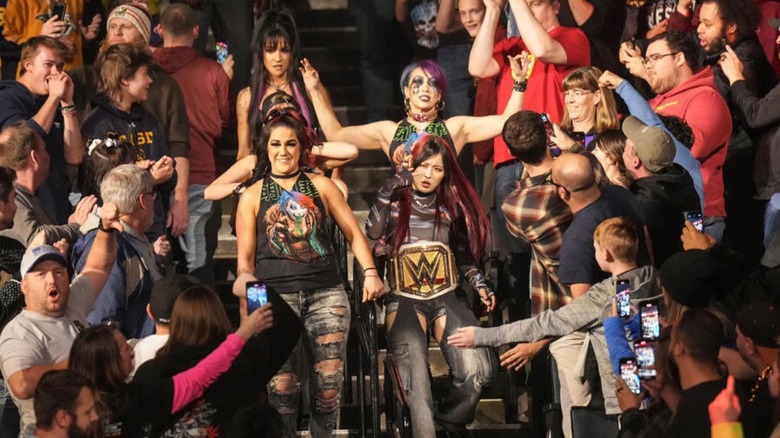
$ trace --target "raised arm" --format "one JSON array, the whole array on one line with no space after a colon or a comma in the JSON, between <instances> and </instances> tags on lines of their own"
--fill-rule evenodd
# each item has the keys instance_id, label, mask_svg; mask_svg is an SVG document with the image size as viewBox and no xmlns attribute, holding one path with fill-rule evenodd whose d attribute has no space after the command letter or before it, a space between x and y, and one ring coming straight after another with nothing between
<instances>
[{"instance_id":1,"label":"raised arm","mask_svg":"<svg viewBox=\"0 0 780 438\"><path fill-rule=\"evenodd\" d=\"M410 187L413 182L413 177L411 173L404 168L390 176L379 190L376 198L372 206L366 221L366 234L370 239L377 240L384 236L388 218L390 217L392 197L394 192L405 187Z\"/></svg>"},{"instance_id":2,"label":"raised arm","mask_svg":"<svg viewBox=\"0 0 780 438\"><path fill-rule=\"evenodd\" d=\"M339 141L357 145L359 149L372 150L382 149L387 156L389 152L389 145L396 128L396 123L388 121L381 121L359 126L343 127L336 116L326 90L320 81L318 73L311 65L307 59L302 59L300 70L303 76L307 91L310 97L319 121L326 138L331 141Z\"/></svg>"},{"instance_id":3,"label":"raised arm","mask_svg":"<svg viewBox=\"0 0 780 438\"><path fill-rule=\"evenodd\" d=\"M208 200L217 201L221 200L231 195L238 186L246 182L251 178L253 170L257 164L257 160L256 156L250 154L235 163L225 172L216 179L211 184L207 186L204 192L204 198Z\"/></svg>"},{"instance_id":4,"label":"raised arm","mask_svg":"<svg viewBox=\"0 0 780 438\"><path fill-rule=\"evenodd\" d=\"M509 0L511 9L523 37L523 41L530 53L543 62L550 64L564 65L568 62L567 54L563 46L557 41L551 37L534 16L529 6L525 0Z\"/></svg>"},{"instance_id":5,"label":"raised arm","mask_svg":"<svg viewBox=\"0 0 780 438\"><path fill-rule=\"evenodd\" d=\"M251 89L248 87L241 90L238 94L236 104L237 126L238 149L236 161L239 161L251 154L249 119L250 110L249 109L251 98Z\"/></svg>"},{"instance_id":6,"label":"raised arm","mask_svg":"<svg viewBox=\"0 0 780 438\"><path fill-rule=\"evenodd\" d=\"M333 169L343 166L358 157L358 147L350 143L330 141L329 142L325 142L320 146L315 146L312 151L313 154L322 157L322 161L320 167L327 169Z\"/></svg>"},{"instance_id":7,"label":"raised arm","mask_svg":"<svg viewBox=\"0 0 780 438\"><path fill-rule=\"evenodd\" d=\"M513 76L517 78L513 85L513 90L504 112L500 115L478 117L468 116L459 116L448 119L446 124L452 135L456 152L460 152L465 144L491 139L501 134L504 124L509 117L522 109L527 81L526 77L530 60L527 53L523 53L514 57L508 57L513 72Z\"/></svg>"},{"instance_id":8,"label":"raised arm","mask_svg":"<svg viewBox=\"0 0 780 438\"><path fill-rule=\"evenodd\" d=\"M484 0L486 9L484 18L475 38L469 56L469 65L468 63L469 74L478 78L489 78L497 76L500 71L500 67L493 57L493 50L495 39L496 28L501 14L501 5L499 0Z\"/></svg>"},{"instance_id":9,"label":"raised arm","mask_svg":"<svg viewBox=\"0 0 780 438\"><path fill-rule=\"evenodd\" d=\"M444 34L449 34L464 28L458 15L456 0L440 0L435 27L437 33Z\"/></svg>"},{"instance_id":10,"label":"raised arm","mask_svg":"<svg viewBox=\"0 0 780 438\"><path fill-rule=\"evenodd\" d=\"M87 277L91 284L95 294L95 299L100 294L114 266L117 254L117 250L116 233L123 231L123 227L120 221L120 213L115 203L108 202L103 205L101 212L100 225L93 244L90 250L83 268L80 275Z\"/></svg>"}]
</instances>

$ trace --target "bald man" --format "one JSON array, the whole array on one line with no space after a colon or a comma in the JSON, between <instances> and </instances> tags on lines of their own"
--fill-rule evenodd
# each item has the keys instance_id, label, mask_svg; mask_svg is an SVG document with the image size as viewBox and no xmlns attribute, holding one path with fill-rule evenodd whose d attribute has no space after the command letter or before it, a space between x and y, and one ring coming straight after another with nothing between
<instances>
[{"instance_id":1,"label":"bald man","mask_svg":"<svg viewBox=\"0 0 780 438\"><path fill-rule=\"evenodd\" d=\"M563 235L558 276L559 282L568 286L574 299L584 295L592 285L600 282L608 276L600 268L596 260L593 242L593 234L597 226L606 219L621 216L626 217L634 223L638 230L644 230L645 223L639 203L631 192L621 186L607 185L601 187L597 184L593 161L585 154L566 153L556 159L552 166L551 183L556 186L557 194L569 207L573 214L572 223ZM564 431L570 427L570 409L574 406L588 406L591 396L590 387L577 364L584 346L585 334L580 331L559 339L550 345L550 353L555 357L560 381L560 394ZM640 266L647 263L646 253L640 258ZM644 253L645 242L640 240L640 254Z\"/></svg>"}]
</instances>

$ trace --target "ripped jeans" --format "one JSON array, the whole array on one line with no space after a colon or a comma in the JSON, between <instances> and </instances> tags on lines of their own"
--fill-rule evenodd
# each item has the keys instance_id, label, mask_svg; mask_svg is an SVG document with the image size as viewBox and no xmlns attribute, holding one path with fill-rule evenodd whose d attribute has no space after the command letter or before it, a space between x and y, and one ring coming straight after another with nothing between
<instances>
[{"instance_id":1,"label":"ripped jeans","mask_svg":"<svg viewBox=\"0 0 780 438\"><path fill-rule=\"evenodd\" d=\"M335 426L340 404L340 392L344 379L343 365L346 358L347 338L350 324L351 312L348 299L343 284L328 288L280 295L301 319L304 327L300 341L291 355L268 385L269 403L275 407L282 417L289 436L297 436L297 416L301 389L299 376L303 372L308 372L312 411L309 427L311 437L330 437Z\"/></svg>"},{"instance_id":2,"label":"ripped jeans","mask_svg":"<svg viewBox=\"0 0 780 438\"><path fill-rule=\"evenodd\" d=\"M456 332L458 328L469 326L479 326L479 322L468 308L458 300L454 291L428 301L415 300L390 293L386 298L386 311L388 316L396 311L393 323L388 333L389 350L395 357L411 414L413 437L432 437L436 436L434 419L447 430L454 431L473 421L476 407L481 395L482 389L492 383L498 373L498 361L491 349L485 347L466 349L451 347L447 342L447 337ZM450 386L438 403L435 412L432 394L428 360L428 334L424 332L418 319L418 313L427 320L428 329L432 331L434 323L439 317L447 317L440 345L443 354L450 368Z\"/></svg>"}]
</instances>

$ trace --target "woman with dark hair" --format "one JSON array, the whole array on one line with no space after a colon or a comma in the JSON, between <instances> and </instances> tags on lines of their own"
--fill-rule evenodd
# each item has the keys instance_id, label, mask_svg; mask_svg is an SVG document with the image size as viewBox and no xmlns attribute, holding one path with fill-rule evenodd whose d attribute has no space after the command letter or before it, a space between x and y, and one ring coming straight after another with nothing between
<instances>
[{"instance_id":1,"label":"woman with dark hair","mask_svg":"<svg viewBox=\"0 0 780 438\"><path fill-rule=\"evenodd\" d=\"M401 376L410 376L400 380L411 412L413 436L435 436L434 419L450 433L461 433L473 419L482 388L496 378L497 360L488 348L465 350L450 347L445 338L462 326L480 325L473 313L457 296L459 274L466 277L477 292L483 305L490 311L495 307L495 295L490 289L480 267L490 245L490 224L477 196L460 169L455 152L443 139L430 135L423 135L412 146L409 160L381 188L366 223L367 236L385 243L376 248L389 259L387 277L391 290L385 301L389 350L395 358ZM428 367L428 333L429 329L440 345L452 372L452 386L434 413ZM419 268L431 265L432 275L423 277Z\"/></svg>"},{"instance_id":2,"label":"woman with dark hair","mask_svg":"<svg viewBox=\"0 0 780 438\"><path fill-rule=\"evenodd\" d=\"M595 136L594 145L592 152L603 168L610 183L621 186L625 188L629 187L630 181L627 175L626 167L622 157L625 145L627 139L621 130L617 129L603 131Z\"/></svg>"},{"instance_id":3,"label":"woman with dark hair","mask_svg":"<svg viewBox=\"0 0 780 438\"><path fill-rule=\"evenodd\" d=\"M250 154L241 158L207 187L204 193L205 199L214 201L223 199L233 194L240 194L248 186L254 183L253 179L258 163L257 155L260 143L256 142ZM318 161L318 168L326 170L335 168L343 165L357 157L358 151L356 146L342 142L325 142L312 147L312 154L320 157ZM266 97L261 108L262 120L265 121L278 116L283 112L292 111L300 114L299 107L296 101L289 95L282 91L278 91Z\"/></svg>"},{"instance_id":4,"label":"woman with dark hair","mask_svg":"<svg viewBox=\"0 0 780 438\"><path fill-rule=\"evenodd\" d=\"M525 90L527 85L528 55L524 53L510 60L515 78L513 92L503 114L483 117L457 116L444 120L440 114L444 107L443 96L447 88L447 82L443 71L434 61L425 60L409 64L401 74L400 86L404 99L406 117L399 122L391 121L381 121L359 126L343 127L338 120L317 72L305 58L302 62L301 72L326 138L333 141L343 141L357 145L360 149L382 150L397 169L409 154L411 145L420 136L426 133L444 139L458 154L465 144L491 139L499 135L507 118L521 109Z\"/></svg>"},{"instance_id":5,"label":"woman with dark hair","mask_svg":"<svg viewBox=\"0 0 780 438\"><path fill-rule=\"evenodd\" d=\"M600 86L599 82L602 72L599 68L591 66L577 69L568 74L562 82L562 99L564 103L564 112L559 129L555 129L551 140L564 150L570 150L577 142L587 150L594 150L591 144L596 134L608 130L620 128L615 101L612 90Z\"/></svg>"},{"instance_id":6,"label":"woman with dark hair","mask_svg":"<svg viewBox=\"0 0 780 438\"><path fill-rule=\"evenodd\" d=\"M269 399L282 415L291 434L297 430L297 410L300 387L299 352L305 351L312 362L308 368L312 412L310 424L311 435L317 437L331 436L338 412L350 318L350 306L338 268L327 219L331 218L343 233L365 275L363 300L373 300L382 295L384 286L377 274L368 244L342 194L328 178L303 170L316 167L317 157L311 151L316 142L314 135L301 116L294 112L284 112L265 123L258 145L256 180L241 196L237 213L238 271L240 281L256 277L270 289L280 294L302 319L304 327L301 345L269 383ZM246 299L242 296L240 303L242 311L246 308Z\"/></svg>"},{"instance_id":7,"label":"woman with dark hair","mask_svg":"<svg viewBox=\"0 0 780 438\"><path fill-rule=\"evenodd\" d=\"M252 50L254 55L250 87L240 90L237 99L238 141L238 161L250 154L257 135L261 132L265 116L261 109L266 99L273 94L281 92L289 96L305 119L308 125L313 128L318 125L306 94L302 77L296 67L302 58L300 41L294 19L286 8L268 10L256 24L252 42Z\"/></svg>"},{"instance_id":8,"label":"woman with dark hair","mask_svg":"<svg viewBox=\"0 0 780 438\"><path fill-rule=\"evenodd\" d=\"M220 300L214 291L204 286L195 286L181 293L176 302L171 317L170 335L167 343L154 359L141 366L132 381L125 383L133 367L133 351L115 325L98 325L90 327L77 336L70 353L69 368L88 377L96 384L98 395L97 405L105 424L105 436L159 436L164 428L176 423L176 415L184 411L192 421L193 410L211 402L211 409L201 409L198 423L190 421L191 427L211 427L221 436L229 436L230 419L236 410L255 401L262 391L265 381L278 367L295 345L298 333L298 322L288 307L276 296L269 294L270 304L260 308L244 319L238 330L231 334L230 325Z\"/></svg>"}]
</instances>

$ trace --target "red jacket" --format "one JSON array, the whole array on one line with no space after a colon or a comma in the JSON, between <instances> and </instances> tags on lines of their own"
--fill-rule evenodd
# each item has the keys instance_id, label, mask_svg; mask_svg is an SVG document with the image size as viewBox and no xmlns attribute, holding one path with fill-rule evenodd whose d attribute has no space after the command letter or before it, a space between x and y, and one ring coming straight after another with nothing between
<instances>
[{"instance_id":1,"label":"red jacket","mask_svg":"<svg viewBox=\"0 0 780 438\"><path fill-rule=\"evenodd\" d=\"M184 96L190 125L190 184L210 184L216 178L215 140L221 136L222 130L228 123L230 111L228 90L230 80L220 64L210 59L201 56L191 47L158 48L154 53L155 59L162 69L176 80Z\"/></svg>"},{"instance_id":2,"label":"red jacket","mask_svg":"<svg viewBox=\"0 0 780 438\"><path fill-rule=\"evenodd\" d=\"M649 102L655 113L680 117L686 121L693 131L694 143L691 149L692 155L701 162L701 169L704 186L704 216L726 216L724 196L723 173L723 166L732 129L732 120L727 104L715 86L713 73L711 67L705 67L681 84L666 93L658 95Z\"/></svg>"}]
</instances>

